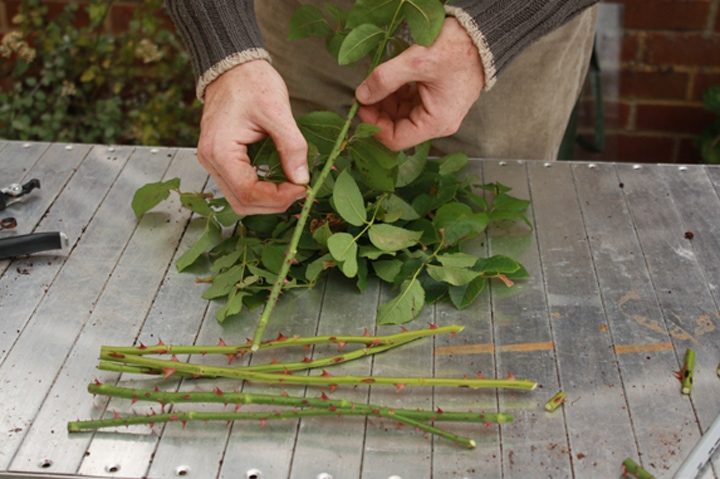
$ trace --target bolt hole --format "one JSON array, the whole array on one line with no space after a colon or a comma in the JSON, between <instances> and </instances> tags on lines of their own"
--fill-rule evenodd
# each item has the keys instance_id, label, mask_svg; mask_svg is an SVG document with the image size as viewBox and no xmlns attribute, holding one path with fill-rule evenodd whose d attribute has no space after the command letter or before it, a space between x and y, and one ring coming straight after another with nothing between
<instances>
[{"instance_id":1,"label":"bolt hole","mask_svg":"<svg viewBox=\"0 0 720 479\"><path fill-rule=\"evenodd\" d=\"M251 469L247 471L246 476L247 479L261 479L262 477L262 472L258 469Z\"/></svg>"},{"instance_id":2,"label":"bolt hole","mask_svg":"<svg viewBox=\"0 0 720 479\"><path fill-rule=\"evenodd\" d=\"M120 465L118 464L110 464L112 465L107 465L105 468L106 472L111 473L116 473L120 471Z\"/></svg>"},{"instance_id":3,"label":"bolt hole","mask_svg":"<svg viewBox=\"0 0 720 479\"><path fill-rule=\"evenodd\" d=\"M176 468L175 473L178 476L183 477L188 475L190 471L189 467L185 465L181 465Z\"/></svg>"},{"instance_id":4,"label":"bolt hole","mask_svg":"<svg viewBox=\"0 0 720 479\"><path fill-rule=\"evenodd\" d=\"M49 468L51 467L53 463L51 460L47 459L44 459L39 463L39 467L45 469Z\"/></svg>"}]
</instances>

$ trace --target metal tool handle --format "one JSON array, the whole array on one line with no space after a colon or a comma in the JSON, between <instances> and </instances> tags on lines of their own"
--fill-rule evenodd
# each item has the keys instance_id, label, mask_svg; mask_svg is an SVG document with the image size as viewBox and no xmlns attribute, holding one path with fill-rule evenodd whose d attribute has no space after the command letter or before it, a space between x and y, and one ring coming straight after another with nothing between
<instances>
[{"instance_id":1,"label":"metal tool handle","mask_svg":"<svg viewBox=\"0 0 720 479\"><path fill-rule=\"evenodd\" d=\"M49 232L45 233L38 233L22 235L5 238L0 239L0 259L10 258L34 253L43 251L61 249L67 245L67 238L63 233L57 232Z\"/></svg>"}]
</instances>

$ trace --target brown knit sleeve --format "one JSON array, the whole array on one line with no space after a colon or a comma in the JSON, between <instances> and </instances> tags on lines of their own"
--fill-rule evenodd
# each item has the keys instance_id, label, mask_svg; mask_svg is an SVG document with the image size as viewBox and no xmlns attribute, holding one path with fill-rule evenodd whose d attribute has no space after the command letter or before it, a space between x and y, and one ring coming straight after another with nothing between
<instances>
[{"instance_id":1,"label":"brown knit sleeve","mask_svg":"<svg viewBox=\"0 0 720 479\"><path fill-rule=\"evenodd\" d=\"M585 9L596 3L598 0L456 0L446 7L446 13L457 18L458 22L468 31L479 51L485 71L486 82L485 89L491 88L506 65L535 40L561 26Z\"/></svg>"}]
</instances>

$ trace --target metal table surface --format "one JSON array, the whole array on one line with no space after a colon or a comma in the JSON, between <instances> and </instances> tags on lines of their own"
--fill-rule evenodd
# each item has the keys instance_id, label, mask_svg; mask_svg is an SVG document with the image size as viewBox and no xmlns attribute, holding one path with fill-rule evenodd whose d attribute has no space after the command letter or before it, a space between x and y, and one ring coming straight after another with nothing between
<instances>
[{"instance_id":1,"label":"metal table surface","mask_svg":"<svg viewBox=\"0 0 720 479\"><path fill-rule=\"evenodd\" d=\"M129 206L133 192L144 183L180 176L185 191L212 188L190 149L113 147L0 141L0 171L5 182L38 177L43 187L4 213L18 217L17 233L63 230L70 239L70 250L0 263L0 477L172 477L353 478L620 477L622 459L632 456L658 477L670 477L720 410L720 379L715 375L720 356L720 168L701 166L474 161L471 168L486 181L500 181L511 186L515 195L532 199L532 230L523 225L495 229L473 247L482 252L509 255L522 261L532 276L511 291L494 285L469 310L457 311L444 304L425 309L416 325L462 323L467 329L457 337L415 343L399 351L343 365L345 371L361 374L456 375L483 373L501 378L509 373L537 380L543 386L534 392L407 389L401 392L366 388L339 390L333 396L395 405L512 412L517 420L506 426L450 425L452 430L475 438L479 446L470 452L378 419L327 418L267 424L190 424L184 431L179 424L67 435L66 421L143 408L125 401L94 399L84 388L95 378L113 382L119 376L94 369L100 345L142 342L190 343L241 342L253 331L257 312L221 327L214 319L215 304L200 299L203 288L192 274L178 274L172 263L202 231L174 199L137 222ZM272 327L293 334L351 334L374 328L374 308L389 292L371 282L365 295L334 275L317 289L284 295ZM697 350L696 382L691 397L682 396L672 372L679 369L687 346ZM554 414L543 412L544 402L561 387L568 393L568 403ZM719 477L720 457L703 477ZM318 390L295 389L294 394L320 395ZM268 390L252 384L245 391Z\"/></svg>"}]
</instances>

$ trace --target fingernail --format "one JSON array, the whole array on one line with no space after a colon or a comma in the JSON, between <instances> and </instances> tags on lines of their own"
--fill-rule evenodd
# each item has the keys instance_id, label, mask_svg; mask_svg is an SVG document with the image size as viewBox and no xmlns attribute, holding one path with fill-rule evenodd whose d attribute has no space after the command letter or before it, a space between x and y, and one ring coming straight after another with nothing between
<instances>
[{"instance_id":1,"label":"fingernail","mask_svg":"<svg viewBox=\"0 0 720 479\"><path fill-rule=\"evenodd\" d=\"M356 96L359 101L363 103L367 101L370 95L370 92L368 87L367 87L364 83L359 86L358 87L356 91Z\"/></svg>"},{"instance_id":2,"label":"fingernail","mask_svg":"<svg viewBox=\"0 0 720 479\"><path fill-rule=\"evenodd\" d=\"M309 181L309 173L307 167L303 166L299 166L301 167L296 168L294 172L294 182L297 184L307 184Z\"/></svg>"}]
</instances>

